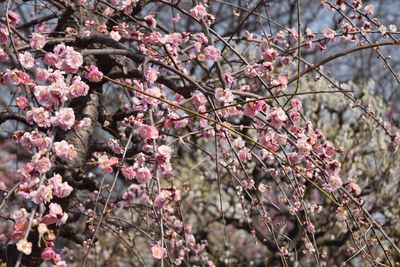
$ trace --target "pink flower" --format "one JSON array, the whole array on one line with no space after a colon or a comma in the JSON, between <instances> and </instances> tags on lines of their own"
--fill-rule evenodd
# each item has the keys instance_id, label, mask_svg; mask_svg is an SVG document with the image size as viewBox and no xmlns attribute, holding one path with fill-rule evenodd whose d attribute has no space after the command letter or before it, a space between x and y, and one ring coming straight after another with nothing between
<instances>
[{"instance_id":1,"label":"pink flower","mask_svg":"<svg viewBox=\"0 0 400 267\"><path fill-rule=\"evenodd\" d=\"M307 227L307 231L311 234L314 234L315 232L315 228L313 224L311 223L309 223Z\"/></svg>"},{"instance_id":2,"label":"pink flower","mask_svg":"<svg viewBox=\"0 0 400 267\"><path fill-rule=\"evenodd\" d=\"M46 40L45 36L42 35L38 33L33 33L32 36L30 43L30 46L35 49L38 50L42 49L45 45L46 44Z\"/></svg>"},{"instance_id":3,"label":"pink flower","mask_svg":"<svg viewBox=\"0 0 400 267\"><path fill-rule=\"evenodd\" d=\"M26 113L28 123L33 124L34 122L37 126L42 127L50 127L51 123L50 122L49 116L50 116L49 112L44 109L43 107L38 107L40 108L33 108Z\"/></svg>"},{"instance_id":4,"label":"pink flower","mask_svg":"<svg viewBox=\"0 0 400 267\"><path fill-rule=\"evenodd\" d=\"M40 173L44 173L48 172L51 168L51 163L50 159L46 157L42 157L34 162L34 164L35 170L39 172Z\"/></svg>"},{"instance_id":5,"label":"pink flower","mask_svg":"<svg viewBox=\"0 0 400 267\"><path fill-rule=\"evenodd\" d=\"M60 63L60 60L58 56L52 53L46 53L43 60L45 64L49 65L50 66L55 66L59 61Z\"/></svg>"},{"instance_id":6,"label":"pink flower","mask_svg":"<svg viewBox=\"0 0 400 267\"><path fill-rule=\"evenodd\" d=\"M149 125L143 124L142 123L139 127L139 134L142 138L151 139L156 139L159 137L158 132L158 130L154 127Z\"/></svg>"},{"instance_id":7,"label":"pink flower","mask_svg":"<svg viewBox=\"0 0 400 267\"><path fill-rule=\"evenodd\" d=\"M54 142L52 151L59 157L65 160L72 160L77 157L77 153L73 145L71 144L69 144L64 140L59 142Z\"/></svg>"},{"instance_id":8,"label":"pink flower","mask_svg":"<svg viewBox=\"0 0 400 267\"><path fill-rule=\"evenodd\" d=\"M264 105L264 101L260 100L252 102L250 102L245 104L243 108L244 115L251 117L257 116L256 115L257 113L262 110L262 109ZM250 99L246 99L247 102Z\"/></svg>"},{"instance_id":9,"label":"pink flower","mask_svg":"<svg viewBox=\"0 0 400 267\"><path fill-rule=\"evenodd\" d=\"M217 88L215 91L215 96L217 100L224 103L228 103L232 102L234 97L230 89L226 88L228 89Z\"/></svg>"},{"instance_id":10,"label":"pink flower","mask_svg":"<svg viewBox=\"0 0 400 267\"><path fill-rule=\"evenodd\" d=\"M7 43L9 35L9 33L6 27L0 27L0 45L3 45Z\"/></svg>"},{"instance_id":11,"label":"pink flower","mask_svg":"<svg viewBox=\"0 0 400 267\"><path fill-rule=\"evenodd\" d=\"M49 208L49 213L42 218L42 222L47 225L52 224L60 225L66 222L68 218L68 214L64 213L60 205L56 203L50 203Z\"/></svg>"},{"instance_id":12,"label":"pink flower","mask_svg":"<svg viewBox=\"0 0 400 267\"><path fill-rule=\"evenodd\" d=\"M53 259L55 256L56 258L56 252L52 249L54 248L48 247L44 249L41 254L41 258L44 260L49 261Z\"/></svg>"},{"instance_id":13,"label":"pink flower","mask_svg":"<svg viewBox=\"0 0 400 267\"><path fill-rule=\"evenodd\" d=\"M20 16L16 13L10 10L8 10L8 18L11 25L15 27L18 23L19 25L20 20Z\"/></svg>"},{"instance_id":14,"label":"pink flower","mask_svg":"<svg viewBox=\"0 0 400 267\"><path fill-rule=\"evenodd\" d=\"M125 178L130 180L135 178L136 174L136 171L135 171L133 166L127 167L125 167L125 166L121 168L121 171L123 175Z\"/></svg>"},{"instance_id":15,"label":"pink flower","mask_svg":"<svg viewBox=\"0 0 400 267\"><path fill-rule=\"evenodd\" d=\"M266 48L268 49L263 49L262 53L263 53L264 60L268 62L271 62L276 59L277 53L277 51L275 49L271 48Z\"/></svg>"},{"instance_id":16,"label":"pink flower","mask_svg":"<svg viewBox=\"0 0 400 267\"><path fill-rule=\"evenodd\" d=\"M86 96L89 90L89 87L85 82L81 81L81 80L80 76L77 76L73 81L70 87L69 96L72 98L76 98L82 96Z\"/></svg>"},{"instance_id":17,"label":"pink flower","mask_svg":"<svg viewBox=\"0 0 400 267\"><path fill-rule=\"evenodd\" d=\"M118 42L121 38L121 36L119 32L117 31L111 31L109 34L112 39Z\"/></svg>"},{"instance_id":18,"label":"pink flower","mask_svg":"<svg viewBox=\"0 0 400 267\"><path fill-rule=\"evenodd\" d=\"M17 97L16 100L18 108L22 109L26 109L27 107L27 98L25 97Z\"/></svg>"},{"instance_id":19,"label":"pink flower","mask_svg":"<svg viewBox=\"0 0 400 267\"><path fill-rule=\"evenodd\" d=\"M114 170L113 169L112 167L117 164L119 163L118 158L114 157L109 158L107 155L102 155L98 160L99 167L105 172L110 173Z\"/></svg>"},{"instance_id":20,"label":"pink flower","mask_svg":"<svg viewBox=\"0 0 400 267\"><path fill-rule=\"evenodd\" d=\"M163 258L166 251L164 247L163 249L159 244L156 244L151 247L152 256L157 259L161 259Z\"/></svg>"},{"instance_id":21,"label":"pink flower","mask_svg":"<svg viewBox=\"0 0 400 267\"><path fill-rule=\"evenodd\" d=\"M74 51L75 50L71 47L66 47L64 51L59 55L60 60L62 61L56 63L56 67L66 72L67 73L76 73L83 63L83 59L82 55L78 52Z\"/></svg>"},{"instance_id":22,"label":"pink flower","mask_svg":"<svg viewBox=\"0 0 400 267\"><path fill-rule=\"evenodd\" d=\"M367 14L373 14L374 10L374 6L370 4L370 5L365 6L364 9Z\"/></svg>"},{"instance_id":23,"label":"pink flower","mask_svg":"<svg viewBox=\"0 0 400 267\"><path fill-rule=\"evenodd\" d=\"M58 263L54 266L59 267L68 267L66 262L64 261L61 261L57 262Z\"/></svg>"},{"instance_id":24,"label":"pink flower","mask_svg":"<svg viewBox=\"0 0 400 267\"><path fill-rule=\"evenodd\" d=\"M73 190L73 188L66 182L62 183L62 179L61 175L55 173L53 177L49 179L49 186L50 184L53 188L53 194L58 197L61 198L68 197Z\"/></svg>"},{"instance_id":25,"label":"pink flower","mask_svg":"<svg viewBox=\"0 0 400 267\"><path fill-rule=\"evenodd\" d=\"M154 15L148 15L144 17L145 23L146 21L147 26L153 29L155 29L157 24L157 22L154 17Z\"/></svg>"},{"instance_id":26,"label":"pink flower","mask_svg":"<svg viewBox=\"0 0 400 267\"><path fill-rule=\"evenodd\" d=\"M221 53L219 49L213 46L206 46L208 47L204 48L204 54L206 59L209 60L213 61L217 61L220 56Z\"/></svg>"},{"instance_id":27,"label":"pink flower","mask_svg":"<svg viewBox=\"0 0 400 267\"><path fill-rule=\"evenodd\" d=\"M47 69L41 68L37 68L35 73L36 79L37 79L41 81L46 81L49 77L49 71Z\"/></svg>"},{"instance_id":28,"label":"pink flower","mask_svg":"<svg viewBox=\"0 0 400 267\"><path fill-rule=\"evenodd\" d=\"M329 187L330 191L334 191L338 189L342 186L342 179L338 176L334 175L329 178Z\"/></svg>"},{"instance_id":29,"label":"pink flower","mask_svg":"<svg viewBox=\"0 0 400 267\"><path fill-rule=\"evenodd\" d=\"M300 100L296 98L295 98L291 100L291 106L293 110L297 111L301 110L302 106L302 104L301 100Z\"/></svg>"},{"instance_id":30,"label":"pink flower","mask_svg":"<svg viewBox=\"0 0 400 267\"><path fill-rule=\"evenodd\" d=\"M327 28L322 31L323 36L329 40L330 41L334 41L335 39L336 32L333 30L329 28Z\"/></svg>"},{"instance_id":31,"label":"pink flower","mask_svg":"<svg viewBox=\"0 0 400 267\"><path fill-rule=\"evenodd\" d=\"M146 183L150 181L152 176L150 170L146 167L142 167L137 170L136 176L136 180L141 184Z\"/></svg>"},{"instance_id":32,"label":"pink flower","mask_svg":"<svg viewBox=\"0 0 400 267\"><path fill-rule=\"evenodd\" d=\"M279 76L278 79L276 79L272 80L271 84L279 91L281 91L287 87L288 82L288 78L285 76Z\"/></svg>"},{"instance_id":33,"label":"pink flower","mask_svg":"<svg viewBox=\"0 0 400 267\"><path fill-rule=\"evenodd\" d=\"M74 112L72 108L62 108L58 111L56 111L55 116L54 115L51 119L52 124L55 126L57 126L64 130L68 130L71 129L75 122L75 116Z\"/></svg>"},{"instance_id":34,"label":"pink flower","mask_svg":"<svg viewBox=\"0 0 400 267\"><path fill-rule=\"evenodd\" d=\"M9 55L5 52L3 48L0 47L0 62L4 62L8 60L9 60Z\"/></svg>"},{"instance_id":35,"label":"pink flower","mask_svg":"<svg viewBox=\"0 0 400 267\"><path fill-rule=\"evenodd\" d=\"M152 84L157 80L158 76L158 74L156 70L152 68L146 68L145 73L145 77L147 81L151 84Z\"/></svg>"},{"instance_id":36,"label":"pink flower","mask_svg":"<svg viewBox=\"0 0 400 267\"><path fill-rule=\"evenodd\" d=\"M288 119L287 115L286 115L284 110L281 108L280 107L278 108L275 107L269 115L268 118L268 120L272 126L278 129L280 129L285 121Z\"/></svg>"},{"instance_id":37,"label":"pink flower","mask_svg":"<svg viewBox=\"0 0 400 267\"><path fill-rule=\"evenodd\" d=\"M154 200L154 207L158 209L160 209L164 206L167 201L169 196L170 196L170 193L164 190L159 194L158 194Z\"/></svg>"},{"instance_id":38,"label":"pink flower","mask_svg":"<svg viewBox=\"0 0 400 267\"><path fill-rule=\"evenodd\" d=\"M103 73L100 71L99 71L97 67L92 65L91 67L90 65L89 71L86 73L85 78L89 80L91 82L99 82L101 81L103 77Z\"/></svg>"},{"instance_id":39,"label":"pink flower","mask_svg":"<svg viewBox=\"0 0 400 267\"><path fill-rule=\"evenodd\" d=\"M25 53L19 53L19 61L20 61L22 66L27 69L31 69L34 65L35 62L33 57L31 53L28 51L23 52Z\"/></svg>"},{"instance_id":40,"label":"pink flower","mask_svg":"<svg viewBox=\"0 0 400 267\"><path fill-rule=\"evenodd\" d=\"M172 149L168 146L162 145L160 146L159 146L157 150L156 157L157 161L162 164L163 163L169 162L171 158Z\"/></svg>"},{"instance_id":41,"label":"pink flower","mask_svg":"<svg viewBox=\"0 0 400 267\"><path fill-rule=\"evenodd\" d=\"M202 19L203 17L207 16L207 12L206 9L203 5L199 4L200 5L196 5L194 8L190 9L190 14L194 17L198 19Z\"/></svg>"},{"instance_id":42,"label":"pink flower","mask_svg":"<svg viewBox=\"0 0 400 267\"><path fill-rule=\"evenodd\" d=\"M232 73L225 73L224 75L224 79L226 83L231 84L233 83L234 79L234 77L230 74Z\"/></svg>"},{"instance_id":43,"label":"pink flower","mask_svg":"<svg viewBox=\"0 0 400 267\"><path fill-rule=\"evenodd\" d=\"M17 246L17 250L25 254L26 255L30 255L32 251L32 243L27 241L26 239L22 239L18 241L16 245Z\"/></svg>"}]
</instances>

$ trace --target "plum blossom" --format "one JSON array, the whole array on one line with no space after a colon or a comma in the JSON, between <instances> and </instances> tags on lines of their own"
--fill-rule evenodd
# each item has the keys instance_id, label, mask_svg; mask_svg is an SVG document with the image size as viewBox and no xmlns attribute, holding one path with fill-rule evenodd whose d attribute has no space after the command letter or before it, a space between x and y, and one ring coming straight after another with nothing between
<instances>
[{"instance_id":1,"label":"plum blossom","mask_svg":"<svg viewBox=\"0 0 400 267\"><path fill-rule=\"evenodd\" d=\"M62 108L58 111L56 111L55 116L54 115L51 119L52 124L55 126L57 126L64 130L70 130L74 124L75 122L75 116L74 112L72 108Z\"/></svg>"},{"instance_id":2,"label":"plum blossom","mask_svg":"<svg viewBox=\"0 0 400 267\"><path fill-rule=\"evenodd\" d=\"M26 255L30 255L32 251L32 243L27 241L26 239L22 239L18 241L16 245L17 246L17 250L25 254Z\"/></svg>"},{"instance_id":3,"label":"plum blossom","mask_svg":"<svg viewBox=\"0 0 400 267\"><path fill-rule=\"evenodd\" d=\"M271 113L269 114L268 119L272 126L278 129L280 129L283 125L283 124L288 118L283 109L279 107L280 108L275 108L277 107L273 108Z\"/></svg>"},{"instance_id":4,"label":"plum blossom","mask_svg":"<svg viewBox=\"0 0 400 267\"><path fill-rule=\"evenodd\" d=\"M42 107L37 107L33 108L26 113L26 115L28 123L32 124L34 123L40 127L50 127L51 123L50 122L50 113L47 111Z\"/></svg>"},{"instance_id":5,"label":"plum blossom","mask_svg":"<svg viewBox=\"0 0 400 267\"><path fill-rule=\"evenodd\" d=\"M159 135L158 132L157 128L154 127L149 125L143 124L142 123L139 127L139 134L142 138L151 139L157 139Z\"/></svg>"},{"instance_id":6,"label":"plum blossom","mask_svg":"<svg viewBox=\"0 0 400 267\"><path fill-rule=\"evenodd\" d=\"M49 179L49 185L51 185L53 189L53 195L57 196L55 197L63 198L69 196L73 189L67 182L62 182L62 178L61 175L55 173L53 177Z\"/></svg>"},{"instance_id":7,"label":"plum blossom","mask_svg":"<svg viewBox=\"0 0 400 267\"><path fill-rule=\"evenodd\" d=\"M117 31L111 31L109 34L112 39L118 42L121 38L121 36L119 32Z\"/></svg>"},{"instance_id":8,"label":"plum blossom","mask_svg":"<svg viewBox=\"0 0 400 267\"><path fill-rule=\"evenodd\" d=\"M279 91L281 91L287 87L288 82L288 78L285 76L281 76L281 75L276 79L272 80L271 84Z\"/></svg>"},{"instance_id":9,"label":"plum blossom","mask_svg":"<svg viewBox=\"0 0 400 267\"><path fill-rule=\"evenodd\" d=\"M81 81L81 80L80 76L76 76L73 80L72 84L71 84L69 92L69 96L72 98L76 98L82 96L86 96L89 90L89 87L85 82Z\"/></svg>"},{"instance_id":10,"label":"plum blossom","mask_svg":"<svg viewBox=\"0 0 400 267\"><path fill-rule=\"evenodd\" d=\"M301 100L300 100L296 98L295 98L291 100L291 105L292 109L296 111L300 111L302 107L302 103Z\"/></svg>"},{"instance_id":11,"label":"plum blossom","mask_svg":"<svg viewBox=\"0 0 400 267\"><path fill-rule=\"evenodd\" d=\"M38 50L42 49L45 45L46 44L46 40L45 36L44 36L39 33L33 33L32 36L30 43L30 46L35 49Z\"/></svg>"},{"instance_id":12,"label":"plum blossom","mask_svg":"<svg viewBox=\"0 0 400 267\"><path fill-rule=\"evenodd\" d=\"M157 259L161 259L163 258L166 251L164 247L163 249L159 244L156 244L151 247L152 256Z\"/></svg>"},{"instance_id":13,"label":"plum blossom","mask_svg":"<svg viewBox=\"0 0 400 267\"><path fill-rule=\"evenodd\" d=\"M157 150L156 157L157 161L162 164L162 163L169 162L171 158L172 149L168 146L164 145L160 145Z\"/></svg>"},{"instance_id":14,"label":"plum blossom","mask_svg":"<svg viewBox=\"0 0 400 267\"><path fill-rule=\"evenodd\" d=\"M8 41L9 33L6 27L0 27L0 45L5 45L7 42Z\"/></svg>"},{"instance_id":15,"label":"plum blossom","mask_svg":"<svg viewBox=\"0 0 400 267\"><path fill-rule=\"evenodd\" d=\"M114 157L109 158L107 155L102 155L98 160L98 162L100 169L104 171L104 172L111 173L113 169L111 168L115 165L119 163L118 158Z\"/></svg>"},{"instance_id":16,"label":"plum blossom","mask_svg":"<svg viewBox=\"0 0 400 267\"><path fill-rule=\"evenodd\" d=\"M77 153L73 145L72 144L68 144L65 140L63 140L59 142L54 142L53 147L53 152L59 157L65 160L71 160L77 157Z\"/></svg>"},{"instance_id":17,"label":"plum blossom","mask_svg":"<svg viewBox=\"0 0 400 267\"><path fill-rule=\"evenodd\" d=\"M190 10L190 14L194 17L198 19L201 19L205 17L206 15L207 17L207 12L205 7L203 5L199 4L200 5L197 5L191 9Z\"/></svg>"},{"instance_id":18,"label":"plum blossom","mask_svg":"<svg viewBox=\"0 0 400 267\"><path fill-rule=\"evenodd\" d=\"M217 100L223 103L229 103L233 101L234 97L230 89L226 88L227 89L217 88L215 91L215 96Z\"/></svg>"},{"instance_id":19,"label":"plum blossom","mask_svg":"<svg viewBox=\"0 0 400 267\"><path fill-rule=\"evenodd\" d=\"M334 41L335 39L336 32L333 30L329 28L327 28L322 31L323 36L329 40L330 41Z\"/></svg>"},{"instance_id":20,"label":"plum blossom","mask_svg":"<svg viewBox=\"0 0 400 267\"><path fill-rule=\"evenodd\" d=\"M66 222L68 218L68 217L67 213L64 213L60 205L56 203L50 203L49 208L49 213L42 218L42 222L47 225L53 224L60 225Z\"/></svg>"},{"instance_id":21,"label":"plum blossom","mask_svg":"<svg viewBox=\"0 0 400 267\"><path fill-rule=\"evenodd\" d=\"M150 170L146 167L142 167L137 170L136 176L136 180L141 184L146 183L150 181L152 176Z\"/></svg>"},{"instance_id":22,"label":"plum blossom","mask_svg":"<svg viewBox=\"0 0 400 267\"><path fill-rule=\"evenodd\" d=\"M23 67L27 69L31 69L34 65L35 63L34 59L32 55L29 51L25 51L24 53L19 53L18 57L20 62Z\"/></svg>"},{"instance_id":23,"label":"plum blossom","mask_svg":"<svg viewBox=\"0 0 400 267\"><path fill-rule=\"evenodd\" d=\"M123 175L126 179L131 180L135 178L136 174L136 172L133 166L128 167L124 166L121 169L121 171Z\"/></svg>"},{"instance_id":24,"label":"plum blossom","mask_svg":"<svg viewBox=\"0 0 400 267\"><path fill-rule=\"evenodd\" d=\"M100 71L99 71L97 67L92 65L89 69L85 76L85 78L89 80L91 82L99 82L101 81L103 77L103 73Z\"/></svg>"},{"instance_id":25,"label":"plum blossom","mask_svg":"<svg viewBox=\"0 0 400 267\"><path fill-rule=\"evenodd\" d=\"M221 53L219 49L211 45L204 48L204 54L206 59L212 61L217 61L220 56Z\"/></svg>"},{"instance_id":26,"label":"plum blossom","mask_svg":"<svg viewBox=\"0 0 400 267\"><path fill-rule=\"evenodd\" d=\"M16 25L20 23L20 16L16 13L10 10L8 10L8 19L11 25L15 27Z\"/></svg>"},{"instance_id":27,"label":"plum blossom","mask_svg":"<svg viewBox=\"0 0 400 267\"><path fill-rule=\"evenodd\" d=\"M155 18L154 19L154 15L148 15L144 17L145 23L146 21L147 26L153 29L155 29L157 25L157 22Z\"/></svg>"},{"instance_id":28,"label":"plum blossom","mask_svg":"<svg viewBox=\"0 0 400 267\"><path fill-rule=\"evenodd\" d=\"M158 78L158 74L157 70L156 70L152 68L146 68L145 73L145 77L147 81L151 84L155 84L154 83L157 79Z\"/></svg>"},{"instance_id":29,"label":"plum blossom","mask_svg":"<svg viewBox=\"0 0 400 267\"><path fill-rule=\"evenodd\" d=\"M22 109L26 109L28 105L27 104L27 98L25 97L17 97L16 100L18 108Z\"/></svg>"},{"instance_id":30,"label":"plum blossom","mask_svg":"<svg viewBox=\"0 0 400 267\"><path fill-rule=\"evenodd\" d=\"M263 106L264 106L265 102L261 100L257 100L259 101L254 101L246 103L243 107L243 114L247 116L252 117L256 116L257 113L262 110ZM247 101L251 100L247 98L246 101Z\"/></svg>"}]
</instances>

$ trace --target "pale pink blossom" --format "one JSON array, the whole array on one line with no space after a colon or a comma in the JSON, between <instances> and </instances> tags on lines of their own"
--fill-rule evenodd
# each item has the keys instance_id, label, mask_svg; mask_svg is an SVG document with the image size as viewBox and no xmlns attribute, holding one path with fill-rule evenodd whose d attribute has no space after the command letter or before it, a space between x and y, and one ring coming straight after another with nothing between
<instances>
[{"instance_id":1,"label":"pale pink blossom","mask_svg":"<svg viewBox=\"0 0 400 267\"><path fill-rule=\"evenodd\" d=\"M149 125L143 124L142 123L139 127L139 134L142 138L151 139L157 139L159 136L157 128L154 127Z\"/></svg>"},{"instance_id":2,"label":"pale pink blossom","mask_svg":"<svg viewBox=\"0 0 400 267\"><path fill-rule=\"evenodd\" d=\"M27 104L27 98L25 97L17 97L16 100L18 108L22 109L26 109L28 105Z\"/></svg>"},{"instance_id":3,"label":"pale pink blossom","mask_svg":"<svg viewBox=\"0 0 400 267\"><path fill-rule=\"evenodd\" d=\"M268 119L268 120L272 126L278 129L280 129L283 125L283 124L288 118L283 109L279 107L280 108L275 108L277 107L273 108L271 113L269 114Z\"/></svg>"},{"instance_id":4,"label":"pale pink blossom","mask_svg":"<svg viewBox=\"0 0 400 267\"><path fill-rule=\"evenodd\" d=\"M91 82L99 82L101 81L103 77L103 73L100 71L99 71L97 67L92 65L89 69L85 76L85 78L89 80Z\"/></svg>"},{"instance_id":5,"label":"pale pink blossom","mask_svg":"<svg viewBox=\"0 0 400 267\"><path fill-rule=\"evenodd\" d=\"M322 31L323 36L329 40L330 41L334 41L335 39L336 32L333 30L329 28L327 28Z\"/></svg>"},{"instance_id":6,"label":"pale pink blossom","mask_svg":"<svg viewBox=\"0 0 400 267\"><path fill-rule=\"evenodd\" d=\"M146 183L150 181L152 176L150 170L146 167L142 167L137 170L136 176L136 180L141 184Z\"/></svg>"},{"instance_id":7,"label":"pale pink blossom","mask_svg":"<svg viewBox=\"0 0 400 267\"><path fill-rule=\"evenodd\" d=\"M33 33L32 36L30 43L30 46L35 49L38 50L42 49L45 45L46 44L46 40L45 36L38 33Z\"/></svg>"},{"instance_id":8,"label":"pale pink blossom","mask_svg":"<svg viewBox=\"0 0 400 267\"><path fill-rule=\"evenodd\" d=\"M285 76L278 76L278 78L273 80L272 80L271 84L279 91L281 91L287 87L288 82L288 78Z\"/></svg>"},{"instance_id":9,"label":"pale pink blossom","mask_svg":"<svg viewBox=\"0 0 400 267\"><path fill-rule=\"evenodd\" d=\"M144 19L148 27L152 29L155 29L157 25L157 22L155 18L154 19L154 15L148 15L144 17Z\"/></svg>"},{"instance_id":10,"label":"pale pink blossom","mask_svg":"<svg viewBox=\"0 0 400 267\"><path fill-rule=\"evenodd\" d=\"M229 103L233 101L234 97L230 89L226 88L227 89L217 88L215 91L215 96L218 101L225 103Z\"/></svg>"},{"instance_id":11,"label":"pale pink blossom","mask_svg":"<svg viewBox=\"0 0 400 267\"><path fill-rule=\"evenodd\" d=\"M81 80L80 76L77 76L73 81L70 87L69 96L72 98L76 98L82 96L86 96L89 90L89 87L85 82L81 81Z\"/></svg>"},{"instance_id":12,"label":"pale pink blossom","mask_svg":"<svg viewBox=\"0 0 400 267\"><path fill-rule=\"evenodd\" d=\"M258 112L262 110L263 107L265 102L261 100L257 100L259 101L254 101L246 103L243 107L243 114L250 117L255 117ZM247 102L250 99L246 99Z\"/></svg>"},{"instance_id":13,"label":"pale pink blossom","mask_svg":"<svg viewBox=\"0 0 400 267\"><path fill-rule=\"evenodd\" d=\"M68 218L68 214L64 213L60 205L56 203L50 203L49 208L49 213L42 218L42 222L47 225L53 224L60 225L66 222Z\"/></svg>"},{"instance_id":14,"label":"pale pink blossom","mask_svg":"<svg viewBox=\"0 0 400 267\"><path fill-rule=\"evenodd\" d=\"M145 77L147 81L151 84L152 84L156 81L158 77L158 73L157 70L156 70L152 68L146 68L145 73Z\"/></svg>"},{"instance_id":15,"label":"pale pink blossom","mask_svg":"<svg viewBox=\"0 0 400 267\"><path fill-rule=\"evenodd\" d=\"M26 239L22 239L18 241L16 245L17 246L17 250L25 254L26 255L30 255L32 251L32 243L27 241Z\"/></svg>"},{"instance_id":16,"label":"pale pink blossom","mask_svg":"<svg viewBox=\"0 0 400 267\"><path fill-rule=\"evenodd\" d=\"M370 4L366 6L365 5L364 9L367 14L373 14L374 12L374 6Z\"/></svg>"},{"instance_id":17,"label":"pale pink blossom","mask_svg":"<svg viewBox=\"0 0 400 267\"><path fill-rule=\"evenodd\" d=\"M102 155L98 160L99 167L105 172L110 173L113 171L113 166L119 163L118 158L114 157L109 158L107 155Z\"/></svg>"},{"instance_id":18,"label":"pale pink blossom","mask_svg":"<svg viewBox=\"0 0 400 267\"><path fill-rule=\"evenodd\" d=\"M169 162L171 158L172 149L168 146L164 145L160 145L157 150L156 157L157 161L162 164L162 163Z\"/></svg>"},{"instance_id":19,"label":"pale pink blossom","mask_svg":"<svg viewBox=\"0 0 400 267\"><path fill-rule=\"evenodd\" d=\"M5 45L7 42L8 41L9 33L6 27L0 27L0 45Z\"/></svg>"},{"instance_id":20,"label":"pale pink blossom","mask_svg":"<svg viewBox=\"0 0 400 267\"><path fill-rule=\"evenodd\" d=\"M213 46L206 46L208 47L204 48L204 54L206 59L209 60L213 61L217 61L220 56L221 53L219 49Z\"/></svg>"},{"instance_id":21,"label":"pale pink blossom","mask_svg":"<svg viewBox=\"0 0 400 267\"><path fill-rule=\"evenodd\" d=\"M300 100L296 98L295 98L291 100L291 106L293 110L297 111L301 110L302 106L302 104L301 100Z\"/></svg>"},{"instance_id":22,"label":"pale pink blossom","mask_svg":"<svg viewBox=\"0 0 400 267\"><path fill-rule=\"evenodd\" d=\"M62 178L61 175L55 173L53 177L49 179L49 185L51 185L53 189L53 195L54 195L59 198L63 198L69 196L73 189L67 182L62 182Z\"/></svg>"},{"instance_id":23,"label":"pale pink blossom","mask_svg":"<svg viewBox=\"0 0 400 267\"><path fill-rule=\"evenodd\" d=\"M52 247L48 247L44 249L41 254L41 258L44 260L49 261L56 257L56 253L53 249Z\"/></svg>"},{"instance_id":24,"label":"pale pink blossom","mask_svg":"<svg viewBox=\"0 0 400 267\"><path fill-rule=\"evenodd\" d=\"M203 5L199 4L197 5L191 9L190 10L190 14L194 17L198 19L201 19L208 15L205 7Z\"/></svg>"},{"instance_id":25,"label":"pale pink blossom","mask_svg":"<svg viewBox=\"0 0 400 267\"><path fill-rule=\"evenodd\" d=\"M112 39L118 42L121 38L121 36L119 32L117 31L111 31L109 34Z\"/></svg>"},{"instance_id":26,"label":"pale pink blossom","mask_svg":"<svg viewBox=\"0 0 400 267\"><path fill-rule=\"evenodd\" d=\"M33 108L26 113L26 115L28 123L33 124L34 122L37 126L42 127L50 127L51 123L50 122L50 113L47 111L42 107L36 107L34 108Z\"/></svg>"},{"instance_id":27,"label":"pale pink blossom","mask_svg":"<svg viewBox=\"0 0 400 267\"><path fill-rule=\"evenodd\" d=\"M25 51L24 53L19 53L18 57L20 62L23 67L27 69L31 69L34 66L35 62L35 61L32 55L29 51Z\"/></svg>"},{"instance_id":28,"label":"pale pink blossom","mask_svg":"<svg viewBox=\"0 0 400 267\"><path fill-rule=\"evenodd\" d=\"M72 160L77 157L77 153L73 145L72 144L68 144L65 140L63 140L59 142L54 142L53 147L53 149L52 149L55 154L62 159L67 160Z\"/></svg>"},{"instance_id":29,"label":"pale pink blossom","mask_svg":"<svg viewBox=\"0 0 400 267\"><path fill-rule=\"evenodd\" d=\"M57 126L64 130L70 130L74 124L75 122L75 117L74 110L71 108L62 108L58 111L56 111L55 116L54 115L51 119L52 124L55 126Z\"/></svg>"},{"instance_id":30,"label":"pale pink blossom","mask_svg":"<svg viewBox=\"0 0 400 267\"><path fill-rule=\"evenodd\" d=\"M136 172L133 166L127 167L126 168L125 166L121 168L121 171L123 175L126 179L131 180L135 178L136 174Z\"/></svg>"},{"instance_id":31,"label":"pale pink blossom","mask_svg":"<svg viewBox=\"0 0 400 267\"><path fill-rule=\"evenodd\" d=\"M0 62L4 62L9 60L9 56L4 50L1 46L0 49Z\"/></svg>"},{"instance_id":32,"label":"pale pink blossom","mask_svg":"<svg viewBox=\"0 0 400 267\"><path fill-rule=\"evenodd\" d=\"M152 256L157 259L161 259L163 258L166 251L164 247L163 249L159 244L156 244L151 247Z\"/></svg>"},{"instance_id":33,"label":"pale pink blossom","mask_svg":"<svg viewBox=\"0 0 400 267\"><path fill-rule=\"evenodd\" d=\"M50 74L48 70L43 68L37 68L35 74L36 79L38 79L40 81L46 81L49 77Z\"/></svg>"},{"instance_id":34,"label":"pale pink blossom","mask_svg":"<svg viewBox=\"0 0 400 267\"><path fill-rule=\"evenodd\" d=\"M8 19L10 24L15 27L16 25L20 23L20 16L16 13L10 10L8 10Z\"/></svg>"}]
</instances>

